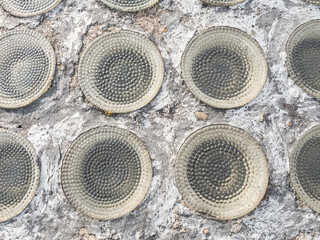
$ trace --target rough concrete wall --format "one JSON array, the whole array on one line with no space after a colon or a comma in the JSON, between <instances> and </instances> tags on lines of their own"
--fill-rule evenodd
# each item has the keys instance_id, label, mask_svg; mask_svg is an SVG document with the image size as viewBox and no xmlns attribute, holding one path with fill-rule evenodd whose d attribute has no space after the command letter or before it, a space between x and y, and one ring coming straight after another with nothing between
<instances>
[{"instance_id":1,"label":"rough concrete wall","mask_svg":"<svg viewBox=\"0 0 320 240\"><path fill-rule=\"evenodd\" d=\"M287 76L284 47L290 33L299 25L309 20L319 18L320 8L297 0L248 0L241 4L229 8L213 7L201 4L199 0L164 0L157 6L145 12L134 14L111 11L97 0L65 0L52 11L46 14L26 19L21 19L11 16L0 8L0 32L27 27L44 34L54 46L57 56L57 71L50 90L42 97L30 106L15 110L0 110L0 126L25 135L37 150L41 172L40 185L32 202L19 216L7 222L0 224L0 239L175 239L320 239L320 216L297 200L289 185L288 177L289 171L288 156L293 144L300 135L320 121L320 103L303 92ZM174 182L174 162L178 149L188 135L199 128L213 123L228 123L242 128L251 134L262 146L267 156L270 170L270 183L266 194L260 205L251 213L238 220L221 222L206 218L189 210L184 204ZM61 188L60 177L60 168L64 154L72 141L82 132L94 127L104 125L112 125L127 129L137 134L143 141L150 152L153 164L153 179L149 192L141 205L127 216L113 221L103 221L93 220L77 213L67 201ZM148 105L142 109L128 114L120 114L109 117L86 102L77 84L77 69L80 55L89 42L104 31L109 31L116 28L131 29L147 35L158 45L165 62L166 74L162 88L156 98ZM265 52L269 65L269 78L261 94L251 103L242 108L225 111L214 109L196 100L183 83L180 71L180 59L184 48L195 32L217 25L226 25L239 28L249 33L258 40ZM206 121L197 120L194 114L199 111L209 115Z\"/></svg>"}]
</instances>

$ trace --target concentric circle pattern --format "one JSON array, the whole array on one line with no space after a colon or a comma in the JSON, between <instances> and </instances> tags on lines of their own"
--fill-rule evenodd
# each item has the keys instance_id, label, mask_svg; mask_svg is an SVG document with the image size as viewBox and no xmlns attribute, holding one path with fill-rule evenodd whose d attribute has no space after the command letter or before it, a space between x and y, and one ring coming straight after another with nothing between
<instances>
[{"instance_id":1,"label":"concentric circle pattern","mask_svg":"<svg viewBox=\"0 0 320 240\"><path fill-rule=\"evenodd\" d=\"M93 41L84 53L81 59L79 69L79 78L80 86L84 94L89 101L99 108L109 112L118 113L134 111L144 106L154 98L161 86L164 74L164 67L162 58L156 46L147 38L137 33L128 31L122 31L115 33L108 33Z\"/></svg>"},{"instance_id":2,"label":"concentric circle pattern","mask_svg":"<svg viewBox=\"0 0 320 240\"><path fill-rule=\"evenodd\" d=\"M267 79L267 63L263 52L260 46L252 37L238 29L229 27L214 27L203 32L194 37L189 43L182 57L182 75L188 87L192 93L202 101L214 107L223 109L239 107L244 105L253 100L261 91Z\"/></svg>"},{"instance_id":3,"label":"concentric circle pattern","mask_svg":"<svg viewBox=\"0 0 320 240\"><path fill-rule=\"evenodd\" d=\"M295 145L291 155L290 164L290 177L292 185L295 191L299 198L303 201L311 208L320 214L320 146L320 127L318 126L310 130L299 139Z\"/></svg>"},{"instance_id":4,"label":"concentric circle pattern","mask_svg":"<svg viewBox=\"0 0 320 240\"><path fill-rule=\"evenodd\" d=\"M49 11L59 4L62 0L0 0L0 4L1 4L3 8L11 14L20 17L29 17L44 13Z\"/></svg>"},{"instance_id":5,"label":"concentric circle pattern","mask_svg":"<svg viewBox=\"0 0 320 240\"><path fill-rule=\"evenodd\" d=\"M0 130L0 222L6 221L14 217L22 212L32 199L35 193L39 183L39 169L36 162L36 153L30 142L18 134L4 130Z\"/></svg>"},{"instance_id":6,"label":"concentric circle pattern","mask_svg":"<svg viewBox=\"0 0 320 240\"><path fill-rule=\"evenodd\" d=\"M229 6L238 4L245 1L246 0L201 0L204 2L211 5L216 6Z\"/></svg>"},{"instance_id":7,"label":"concentric circle pattern","mask_svg":"<svg viewBox=\"0 0 320 240\"><path fill-rule=\"evenodd\" d=\"M146 9L151 7L158 3L159 0L100 0L109 7L113 9L122 11L127 12L134 12Z\"/></svg>"},{"instance_id":8,"label":"concentric circle pattern","mask_svg":"<svg viewBox=\"0 0 320 240\"><path fill-rule=\"evenodd\" d=\"M290 36L286 46L287 59L286 63L287 63L288 72L291 77L295 82L300 87L309 94L314 97L320 99L320 67L319 69L320 61L320 20L313 20L299 26Z\"/></svg>"},{"instance_id":9,"label":"concentric circle pattern","mask_svg":"<svg viewBox=\"0 0 320 240\"><path fill-rule=\"evenodd\" d=\"M242 130L228 125L211 125L195 132L187 138L180 149L178 155L176 163L176 182L179 190L187 205L192 209L196 211L221 220L226 220L240 217L250 212L259 204L265 193L268 183L268 168L266 158L263 151L259 145L252 137Z\"/></svg>"},{"instance_id":10,"label":"concentric circle pattern","mask_svg":"<svg viewBox=\"0 0 320 240\"><path fill-rule=\"evenodd\" d=\"M25 106L33 102L49 89L55 70L55 54L53 49L49 42L41 35L34 31L28 30L14 30L0 35L0 108L16 108Z\"/></svg>"},{"instance_id":11,"label":"concentric circle pattern","mask_svg":"<svg viewBox=\"0 0 320 240\"><path fill-rule=\"evenodd\" d=\"M118 218L126 214L134 209L141 203L147 192L151 181L152 173L151 161L148 152L139 138L135 135L125 130L114 127L105 127L92 129L79 136L70 147L64 159L62 170L62 183L65 194L72 205L80 212L93 218L106 220Z\"/></svg>"}]
</instances>

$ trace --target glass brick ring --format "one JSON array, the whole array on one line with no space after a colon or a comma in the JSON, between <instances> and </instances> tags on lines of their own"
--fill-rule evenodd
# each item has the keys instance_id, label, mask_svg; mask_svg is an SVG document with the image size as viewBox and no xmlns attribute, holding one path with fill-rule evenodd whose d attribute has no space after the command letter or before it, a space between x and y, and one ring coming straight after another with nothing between
<instances>
[{"instance_id":1,"label":"glass brick ring","mask_svg":"<svg viewBox=\"0 0 320 240\"><path fill-rule=\"evenodd\" d=\"M36 162L37 155L33 147L30 142L19 134L5 130L0 130L0 222L6 221L20 214L27 206L31 201L34 196L39 184L39 175L40 173L39 168Z\"/></svg>"},{"instance_id":2,"label":"glass brick ring","mask_svg":"<svg viewBox=\"0 0 320 240\"><path fill-rule=\"evenodd\" d=\"M45 93L50 88L51 82L55 72L56 61L54 51L50 43L40 34L32 30L23 29L25 30L15 30L4 33L0 35L0 108L16 108L23 107L33 102Z\"/></svg>"},{"instance_id":3,"label":"glass brick ring","mask_svg":"<svg viewBox=\"0 0 320 240\"><path fill-rule=\"evenodd\" d=\"M29 17L41 14L49 11L56 7L61 1L62 0L0 0L0 5L7 11L11 14L15 16L22 17Z\"/></svg>"},{"instance_id":4,"label":"glass brick ring","mask_svg":"<svg viewBox=\"0 0 320 240\"><path fill-rule=\"evenodd\" d=\"M133 210L141 203L145 196L151 183L152 173L151 161L147 150L139 138L131 132L115 127L104 126L92 129L80 135L72 144L68 150L63 160L61 180L63 189L66 196L70 203L81 213L93 218L104 220L113 219L121 217Z\"/></svg>"},{"instance_id":5,"label":"glass brick ring","mask_svg":"<svg viewBox=\"0 0 320 240\"><path fill-rule=\"evenodd\" d=\"M290 176L291 184L297 196L311 208L316 212L320 213L320 160L320 126L316 126L311 129L304 134L296 143L293 148L290 158Z\"/></svg>"},{"instance_id":6,"label":"glass brick ring","mask_svg":"<svg viewBox=\"0 0 320 240\"><path fill-rule=\"evenodd\" d=\"M113 113L119 113L130 112L141 108L150 102L156 95L161 87L164 75L164 64L158 49L149 39L137 33L130 31L120 31L120 32L104 34L93 41L83 54L80 61L79 70L79 79L80 87L86 98L95 106L105 111Z\"/></svg>"},{"instance_id":7,"label":"glass brick ring","mask_svg":"<svg viewBox=\"0 0 320 240\"><path fill-rule=\"evenodd\" d=\"M198 130L189 136L182 145L180 149L177 157L175 170L176 174L176 182L178 189L186 203L186 205L197 212L205 214L206 216L221 220L227 220L241 217L255 209L262 199L265 194L268 184L268 164L264 152L258 143L249 134L242 130L228 125L211 125Z\"/></svg>"},{"instance_id":8,"label":"glass brick ring","mask_svg":"<svg viewBox=\"0 0 320 240\"><path fill-rule=\"evenodd\" d=\"M238 29L230 27L214 27L196 35L188 44L183 55L181 65L183 78L190 91L198 98L205 103L213 107L224 109L240 107L252 101L260 92L263 88L267 79L268 71L267 63L263 51L257 41L253 39L250 35Z\"/></svg>"}]
</instances>

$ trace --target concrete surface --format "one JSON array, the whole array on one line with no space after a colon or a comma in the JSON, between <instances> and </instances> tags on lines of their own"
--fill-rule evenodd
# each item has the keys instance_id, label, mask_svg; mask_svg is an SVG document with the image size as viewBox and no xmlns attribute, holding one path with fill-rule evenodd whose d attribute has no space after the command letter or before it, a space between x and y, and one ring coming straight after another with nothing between
<instances>
[{"instance_id":1,"label":"concrete surface","mask_svg":"<svg viewBox=\"0 0 320 240\"><path fill-rule=\"evenodd\" d=\"M25 19L18 18L11 16L0 8L0 32L18 28L28 27L42 33L52 42L57 54L57 71L50 90L36 102L25 108L14 110L0 110L0 126L25 135L32 143L37 151L41 168L41 182L35 197L25 211L17 217L0 225L0 239L149 239L301 239L320 239L320 216L298 201L289 185L288 179L289 169L288 156L294 142L304 132L314 125L319 124L320 116L320 103L300 90L286 75L284 47L289 34L299 25L309 20L319 18L320 11L319 7L307 4L300 0L248 0L240 4L229 8L204 5L198 0L162 0L159 5L140 13L123 13L112 11L97 0L64 0L52 11L43 15ZM269 162L270 174L270 183L265 197L255 211L238 220L222 222L206 218L189 210L184 204L174 182L174 163L177 152L184 139L195 130L212 123L228 123L242 128L254 136L263 147ZM91 219L77 213L67 201L61 188L59 175L62 158L71 142L82 132L94 127L108 124L125 128L137 134L143 141L150 152L153 163L153 180L149 191L143 203L134 211L125 217L111 221L100 221ZM128 114L113 115L109 117L86 102L77 84L77 69L79 57L89 42L104 31L108 31L117 28L130 29L146 34L159 46L166 65L166 76L162 87L156 98L144 108ZM251 103L242 108L225 111L214 109L198 101L186 88L181 78L180 67L180 59L184 48L195 32L217 25L225 25L237 27L249 33L258 40L265 52L269 65L269 78L261 94ZM197 120L195 112L205 112L208 116L207 121Z\"/></svg>"}]
</instances>

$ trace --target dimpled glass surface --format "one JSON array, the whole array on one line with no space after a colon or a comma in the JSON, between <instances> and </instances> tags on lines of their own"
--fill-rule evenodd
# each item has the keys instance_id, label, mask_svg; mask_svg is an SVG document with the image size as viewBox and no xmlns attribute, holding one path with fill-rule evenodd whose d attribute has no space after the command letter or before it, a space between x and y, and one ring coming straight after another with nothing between
<instances>
[{"instance_id":1,"label":"dimpled glass surface","mask_svg":"<svg viewBox=\"0 0 320 240\"><path fill-rule=\"evenodd\" d=\"M320 149L320 127L314 127L299 139L293 150L291 158L290 167L291 179L292 185L298 197L314 210L320 213Z\"/></svg>"},{"instance_id":2,"label":"dimpled glass surface","mask_svg":"<svg viewBox=\"0 0 320 240\"><path fill-rule=\"evenodd\" d=\"M238 29L229 27L213 27L195 36L188 44L182 58L182 75L188 87L192 93L202 101L216 108L233 108L242 106L253 100L259 93L262 89L267 78L267 63L263 52L260 46L252 37Z\"/></svg>"},{"instance_id":3,"label":"dimpled glass surface","mask_svg":"<svg viewBox=\"0 0 320 240\"><path fill-rule=\"evenodd\" d=\"M51 10L52 9L57 5L59 4L61 0L0 0L0 3L4 9L10 13L10 14L21 17L28 17L44 13Z\"/></svg>"},{"instance_id":4,"label":"dimpled glass surface","mask_svg":"<svg viewBox=\"0 0 320 240\"><path fill-rule=\"evenodd\" d=\"M316 5L320 5L320 0L301 0L307 3L315 4Z\"/></svg>"},{"instance_id":5,"label":"dimpled glass surface","mask_svg":"<svg viewBox=\"0 0 320 240\"><path fill-rule=\"evenodd\" d=\"M201 197L214 202L222 202L233 198L243 190L246 185L248 168L247 161L243 155L232 142L223 140L208 140L200 144L192 153L188 161L187 172L187 176L192 189Z\"/></svg>"},{"instance_id":6,"label":"dimpled glass surface","mask_svg":"<svg viewBox=\"0 0 320 240\"><path fill-rule=\"evenodd\" d=\"M253 210L259 203L264 195L268 184L268 170L266 158L260 146L254 139L241 129L226 125L212 125L201 129L189 136L180 149L178 155L176 163L176 181L179 190L187 205L196 211L218 219L224 220L237 218L242 216Z\"/></svg>"},{"instance_id":7,"label":"dimpled glass surface","mask_svg":"<svg viewBox=\"0 0 320 240\"><path fill-rule=\"evenodd\" d=\"M47 91L50 86L55 70L55 55L52 47L48 41L42 36L36 32L29 30L14 30L0 35L0 107L5 108L16 108L26 106L34 101Z\"/></svg>"},{"instance_id":8,"label":"dimpled glass surface","mask_svg":"<svg viewBox=\"0 0 320 240\"><path fill-rule=\"evenodd\" d=\"M157 3L158 3L158 0L100 0L109 7L118 10L128 12L133 12L143 10L148 8L151 7Z\"/></svg>"},{"instance_id":9,"label":"dimpled glass surface","mask_svg":"<svg viewBox=\"0 0 320 240\"><path fill-rule=\"evenodd\" d=\"M247 71L248 67L246 61L242 56L235 52L231 50L220 47L213 47L203 51L195 58L195 62L192 67L192 78L195 79L195 83L199 90L208 96L215 99L224 100L234 97L241 93L246 86L246 81L243 80L248 78L248 73ZM212 79L211 85L208 83L208 79Z\"/></svg>"},{"instance_id":10,"label":"dimpled glass surface","mask_svg":"<svg viewBox=\"0 0 320 240\"><path fill-rule=\"evenodd\" d=\"M36 162L36 154L32 146L28 141L18 134L2 130L0 132L0 222L8 220L19 214L29 203L33 197L39 182L39 171Z\"/></svg>"},{"instance_id":11,"label":"dimpled glass surface","mask_svg":"<svg viewBox=\"0 0 320 240\"><path fill-rule=\"evenodd\" d=\"M320 71L319 67L320 63L320 20L313 20L299 26L290 36L286 46L287 60L287 64L288 72L297 85L301 87L305 91L309 94L316 98L320 99Z\"/></svg>"},{"instance_id":12,"label":"dimpled glass surface","mask_svg":"<svg viewBox=\"0 0 320 240\"><path fill-rule=\"evenodd\" d=\"M233 5L238 4L245 1L246 0L201 0L204 2L211 5L216 6L229 6Z\"/></svg>"},{"instance_id":13,"label":"dimpled glass surface","mask_svg":"<svg viewBox=\"0 0 320 240\"><path fill-rule=\"evenodd\" d=\"M99 219L112 219L120 217L133 210L143 199L147 191L150 184L152 172L150 159L147 151L140 140L133 134L124 130L113 127L100 127L88 131L78 137L69 149L64 159L62 170L62 183L64 191L71 204L80 212L88 216Z\"/></svg>"},{"instance_id":14,"label":"dimpled glass surface","mask_svg":"<svg viewBox=\"0 0 320 240\"><path fill-rule=\"evenodd\" d=\"M80 86L84 94L89 101L99 108L109 112L128 112L133 111L146 105L156 95L160 88L163 80L163 74L164 68L161 56L157 48L150 40L139 34L127 31L123 31L115 33L109 33L102 36L95 40L86 50L81 59L79 70L79 78Z\"/></svg>"}]
</instances>

